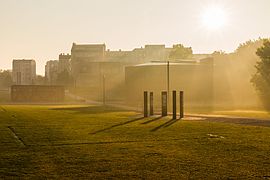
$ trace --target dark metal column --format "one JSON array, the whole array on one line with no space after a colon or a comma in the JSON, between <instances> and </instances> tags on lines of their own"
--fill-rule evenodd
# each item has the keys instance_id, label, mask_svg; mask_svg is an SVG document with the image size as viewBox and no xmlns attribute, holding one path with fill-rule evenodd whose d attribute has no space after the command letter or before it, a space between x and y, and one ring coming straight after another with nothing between
<instances>
[{"instance_id":1,"label":"dark metal column","mask_svg":"<svg viewBox=\"0 0 270 180\"><path fill-rule=\"evenodd\" d=\"M173 114L173 118L171 119L176 119L176 91L173 91L172 94L172 100L173 104L172 102L173 108L172 106Z\"/></svg>"},{"instance_id":2,"label":"dark metal column","mask_svg":"<svg viewBox=\"0 0 270 180\"><path fill-rule=\"evenodd\" d=\"M148 92L146 91L144 91L144 117L148 117Z\"/></svg>"},{"instance_id":3,"label":"dark metal column","mask_svg":"<svg viewBox=\"0 0 270 180\"><path fill-rule=\"evenodd\" d=\"M165 91L163 91L161 95L162 109L162 116L167 116L167 92Z\"/></svg>"},{"instance_id":4,"label":"dark metal column","mask_svg":"<svg viewBox=\"0 0 270 180\"><path fill-rule=\"evenodd\" d=\"M150 116L153 116L154 114L153 101L153 92L150 92Z\"/></svg>"},{"instance_id":5,"label":"dark metal column","mask_svg":"<svg viewBox=\"0 0 270 180\"><path fill-rule=\"evenodd\" d=\"M184 92L182 91L180 91L180 118L183 118L184 116Z\"/></svg>"}]
</instances>

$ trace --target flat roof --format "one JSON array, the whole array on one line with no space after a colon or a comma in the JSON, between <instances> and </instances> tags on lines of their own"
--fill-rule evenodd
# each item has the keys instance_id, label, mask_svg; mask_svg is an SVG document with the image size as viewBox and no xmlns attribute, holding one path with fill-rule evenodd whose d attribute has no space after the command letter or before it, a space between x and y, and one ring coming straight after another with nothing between
<instances>
[{"instance_id":1,"label":"flat roof","mask_svg":"<svg viewBox=\"0 0 270 180\"><path fill-rule=\"evenodd\" d=\"M168 64L166 62L162 62L158 63L156 62L154 63L147 63L135 65L132 67L136 67L151 66L163 66ZM170 65L177 66L192 65L200 65L200 63L174 63L170 62L169 65L172 66Z\"/></svg>"},{"instance_id":2,"label":"flat roof","mask_svg":"<svg viewBox=\"0 0 270 180\"><path fill-rule=\"evenodd\" d=\"M26 62L31 61L36 61L33 59L13 59L13 61L17 62L26 61Z\"/></svg>"}]
</instances>

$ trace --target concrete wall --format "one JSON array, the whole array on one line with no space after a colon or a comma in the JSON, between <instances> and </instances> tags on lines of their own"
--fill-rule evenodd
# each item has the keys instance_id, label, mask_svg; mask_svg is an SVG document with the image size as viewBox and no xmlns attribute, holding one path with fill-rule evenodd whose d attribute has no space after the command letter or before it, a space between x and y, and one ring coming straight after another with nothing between
<instances>
[{"instance_id":1,"label":"concrete wall","mask_svg":"<svg viewBox=\"0 0 270 180\"><path fill-rule=\"evenodd\" d=\"M170 95L172 90L176 90L178 91L183 90L185 94L185 101L186 105L191 106L198 106L196 107L206 106L211 107L213 104L213 64L184 63L175 63L170 65ZM126 86L126 94L127 102L134 105L142 103L142 99L143 91L153 91L155 99L156 105L160 103L160 98L161 91L167 91L167 67L166 62L162 64L145 65L139 66L131 66L126 68L125 80Z\"/></svg>"},{"instance_id":2,"label":"concrete wall","mask_svg":"<svg viewBox=\"0 0 270 180\"><path fill-rule=\"evenodd\" d=\"M65 95L64 88L63 86L51 86L31 85L13 85L11 88L11 100L14 102L59 102L63 102L64 100Z\"/></svg>"}]
</instances>

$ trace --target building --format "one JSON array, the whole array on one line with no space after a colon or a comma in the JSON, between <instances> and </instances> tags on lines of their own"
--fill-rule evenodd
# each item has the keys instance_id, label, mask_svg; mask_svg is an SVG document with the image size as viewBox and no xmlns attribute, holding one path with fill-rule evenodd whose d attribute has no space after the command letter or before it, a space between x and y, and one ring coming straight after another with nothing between
<instances>
[{"instance_id":1,"label":"building","mask_svg":"<svg viewBox=\"0 0 270 180\"><path fill-rule=\"evenodd\" d=\"M213 63L213 58L197 60L185 60L174 62L170 62L169 67L169 91L175 90L179 92L181 90L185 92L185 105L188 107L212 107L213 101L213 72L214 68ZM156 62L147 63L131 66L126 67L125 74L125 89L127 102L131 105L135 105L142 104L142 96L144 91L150 91L154 92L155 106L160 109L161 105L160 100L160 95L162 91L167 91L168 86L168 79L167 62L161 61L160 62L156 61Z\"/></svg>"},{"instance_id":2,"label":"building","mask_svg":"<svg viewBox=\"0 0 270 180\"><path fill-rule=\"evenodd\" d=\"M36 74L36 64L35 60L31 59L15 59L13 60L12 71L12 75L13 83L17 85L30 85L35 84Z\"/></svg>"},{"instance_id":3,"label":"building","mask_svg":"<svg viewBox=\"0 0 270 180\"><path fill-rule=\"evenodd\" d=\"M46 84L50 84L51 85L56 84L58 74L58 70L59 62L58 60L49 60L51 61L47 61L45 67L45 74Z\"/></svg>"},{"instance_id":4,"label":"building","mask_svg":"<svg viewBox=\"0 0 270 180\"><path fill-rule=\"evenodd\" d=\"M115 92L119 93L119 90L114 89L120 87L122 82L123 85L124 79L124 67L127 62L130 55L130 51L114 51L106 50L106 44L77 44L73 43L71 51L71 69L72 75L74 79L74 84L78 90L76 91L85 92L92 97L87 97L96 100L102 98L102 93L104 77L106 78L106 89L110 92ZM111 97L113 96L107 95Z\"/></svg>"},{"instance_id":5,"label":"building","mask_svg":"<svg viewBox=\"0 0 270 180\"><path fill-rule=\"evenodd\" d=\"M120 81L124 81L124 71L126 66L135 65L141 63L149 62L152 60L165 60L168 55L168 51L166 51L165 45L146 45L145 48L136 48L131 51L126 51L120 50L116 51L106 50L106 44L79 44L73 43L71 51L71 70L74 77L77 85L90 86L98 86L100 78L104 73L109 74L110 78L115 77ZM114 80L115 83L118 80Z\"/></svg>"},{"instance_id":6,"label":"building","mask_svg":"<svg viewBox=\"0 0 270 180\"><path fill-rule=\"evenodd\" d=\"M82 78L79 76L84 75L90 73L95 74L99 67L98 68L98 63L92 63L95 62L99 62L104 61L106 51L106 47L105 44L79 44L73 43L71 51L71 61L72 73L75 77L75 78L79 80Z\"/></svg>"},{"instance_id":7,"label":"building","mask_svg":"<svg viewBox=\"0 0 270 180\"><path fill-rule=\"evenodd\" d=\"M100 86L100 80L104 74L108 66L109 62L111 62L112 68L118 63L111 61L109 61L105 60L106 54L106 45L104 44L79 44L73 43L71 51L71 70L76 82L76 85L81 86L85 86L96 87ZM113 70L109 68L112 73Z\"/></svg>"},{"instance_id":8,"label":"building","mask_svg":"<svg viewBox=\"0 0 270 180\"><path fill-rule=\"evenodd\" d=\"M63 102L65 98L65 91L63 86L55 86L49 85L51 86L39 85L14 85L12 86L11 87L11 98L12 102L18 102L29 103L36 102L34 103L55 102Z\"/></svg>"},{"instance_id":9,"label":"building","mask_svg":"<svg viewBox=\"0 0 270 180\"><path fill-rule=\"evenodd\" d=\"M106 44L79 44L73 43L71 50L71 72L74 79L74 87L82 89L79 91L84 91L92 95L98 92L102 92L103 75L107 76L106 77L106 87L115 91L122 92L119 94L123 95L123 88L125 80L125 67L130 66L134 66L139 64L148 63L152 61L165 61L169 60L169 55L173 48L166 48L164 44L145 45L145 47L137 48L130 51L122 50L113 51L106 48Z\"/></svg>"},{"instance_id":10,"label":"building","mask_svg":"<svg viewBox=\"0 0 270 180\"><path fill-rule=\"evenodd\" d=\"M57 79L59 74L63 72L68 72L66 73L71 74L71 68L70 64L71 56L72 55L66 54L61 53L60 55L59 53L59 60L51 60L46 62L45 69L45 75L46 83L52 85L57 84Z\"/></svg>"},{"instance_id":11,"label":"building","mask_svg":"<svg viewBox=\"0 0 270 180\"><path fill-rule=\"evenodd\" d=\"M71 65L70 67L71 55L69 54L65 54L61 53L59 56L58 72L59 73L63 72L64 71L68 71L66 72L71 73Z\"/></svg>"},{"instance_id":12,"label":"building","mask_svg":"<svg viewBox=\"0 0 270 180\"><path fill-rule=\"evenodd\" d=\"M166 50L165 45L145 45L145 58L147 61L151 61L160 60L162 61L166 60Z\"/></svg>"}]
</instances>

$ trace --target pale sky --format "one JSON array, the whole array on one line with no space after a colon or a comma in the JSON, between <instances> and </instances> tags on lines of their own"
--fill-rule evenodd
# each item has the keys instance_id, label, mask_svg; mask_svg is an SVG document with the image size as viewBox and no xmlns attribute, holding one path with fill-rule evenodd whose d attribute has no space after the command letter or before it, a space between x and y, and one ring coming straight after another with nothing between
<instances>
[{"instance_id":1,"label":"pale sky","mask_svg":"<svg viewBox=\"0 0 270 180\"><path fill-rule=\"evenodd\" d=\"M124 50L131 50L136 47L140 47L146 44L164 44L168 47L180 42L186 46L192 46L194 53L211 53L216 50L222 50L229 52L235 50L238 45L250 39L265 38L270 38L270 0L0 0L0 69L11 69L12 59L35 59L37 63L37 74L43 74L45 62L52 59L57 59L60 53L70 53L72 42L81 43L106 43L107 48L113 50L123 49ZM203 13L211 6L220 7L226 16L226 23L221 28L214 30L209 29L203 25L202 20Z\"/></svg>"}]
</instances>

